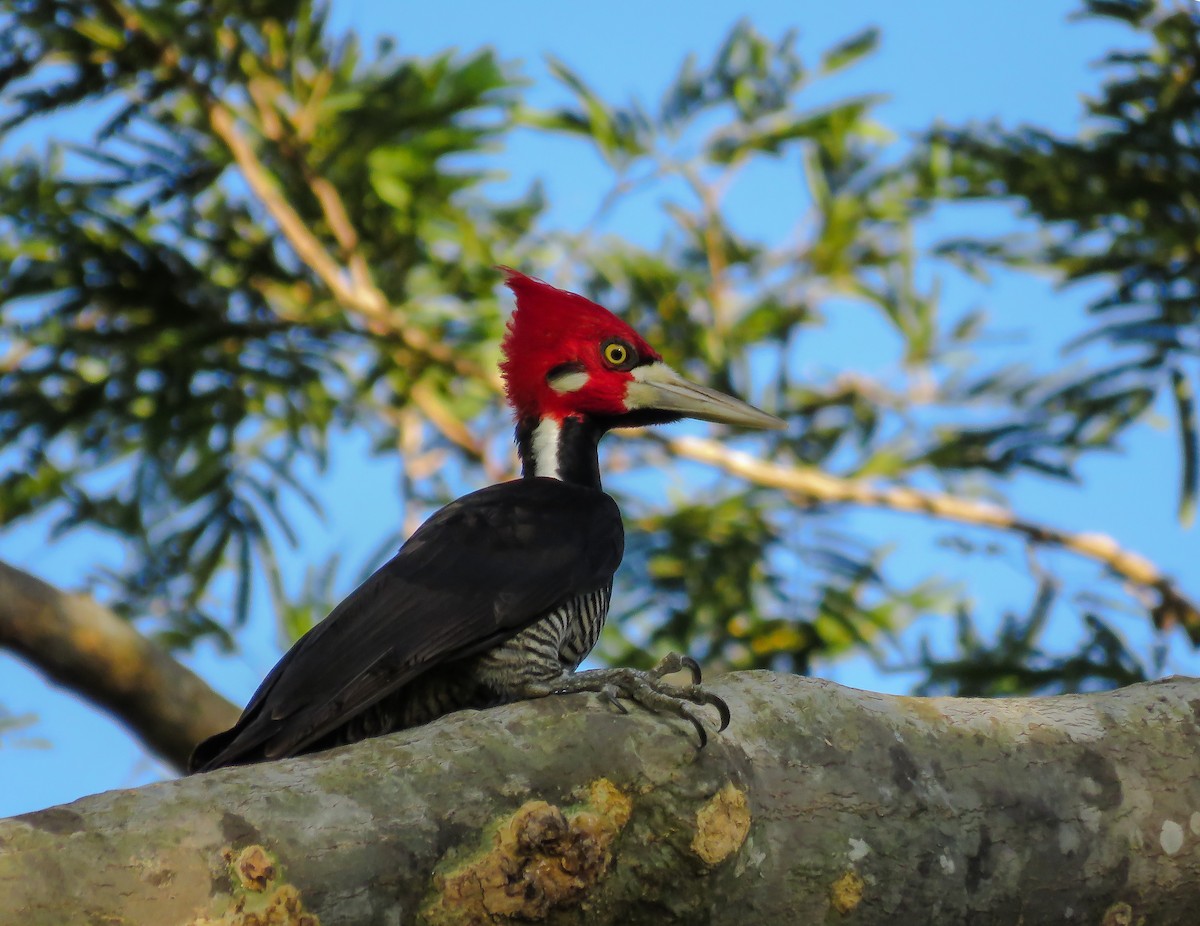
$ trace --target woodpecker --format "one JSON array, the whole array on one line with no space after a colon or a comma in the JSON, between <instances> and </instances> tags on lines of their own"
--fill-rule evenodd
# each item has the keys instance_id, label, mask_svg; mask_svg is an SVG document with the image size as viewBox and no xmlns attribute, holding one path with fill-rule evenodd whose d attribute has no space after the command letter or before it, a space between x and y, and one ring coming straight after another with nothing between
<instances>
[{"instance_id":1,"label":"woodpecker","mask_svg":"<svg viewBox=\"0 0 1200 926\"><path fill-rule=\"evenodd\" d=\"M718 709L723 730L730 717L724 701L700 687L700 667L689 657L672 654L650 672L621 668L575 672L597 641L609 607L614 574L623 556L624 534L618 505L601 488L597 443L610 429L664 423L687 417L753 428L780 428L784 422L734 398L682 378L631 327L600 305L508 268L501 268L517 302L503 341L501 371L512 412L523 477L468 494L430 516L393 557L293 646L263 681L233 728L203 741L192 754L190 772L306 754L425 723L458 709L481 708L558 693L595 692L625 712L619 697L690 721L704 746L708 735L694 708L708 704ZM686 668L693 684L673 686L663 676Z\"/></svg>"}]
</instances>

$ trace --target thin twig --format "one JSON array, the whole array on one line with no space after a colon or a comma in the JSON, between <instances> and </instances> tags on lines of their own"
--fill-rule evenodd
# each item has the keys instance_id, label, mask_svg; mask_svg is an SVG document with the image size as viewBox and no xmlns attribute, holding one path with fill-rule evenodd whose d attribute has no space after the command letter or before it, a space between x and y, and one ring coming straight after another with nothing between
<instances>
[{"instance_id":1,"label":"thin twig","mask_svg":"<svg viewBox=\"0 0 1200 926\"><path fill-rule=\"evenodd\" d=\"M360 249L360 237L335 186L315 169L302 147L292 143L284 136L277 106L287 91L280 82L267 78L251 80L248 87L264 136L275 144L300 172L315 198L348 266L351 285L356 292L379 292L367 263ZM269 93L263 91L263 85L268 83Z\"/></svg>"}]
</instances>

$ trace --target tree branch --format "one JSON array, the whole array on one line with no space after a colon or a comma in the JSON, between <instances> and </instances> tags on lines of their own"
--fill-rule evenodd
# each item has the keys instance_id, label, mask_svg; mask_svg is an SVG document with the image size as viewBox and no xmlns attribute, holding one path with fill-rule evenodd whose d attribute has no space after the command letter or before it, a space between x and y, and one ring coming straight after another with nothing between
<instances>
[{"instance_id":1,"label":"tree branch","mask_svg":"<svg viewBox=\"0 0 1200 926\"><path fill-rule=\"evenodd\" d=\"M203 738L233 725L241 711L214 691L205 682L141 634L132 625L88 596L65 594L33 576L0 561L0 647L11 650L59 684L111 713L153 752L177 768L183 769L193 746Z\"/></svg>"},{"instance_id":2,"label":"tree branch","mask_svg":"<svg viewBox=\"0 0 1200 926\"><path fill-rule=\"evenodd\" d=\"M560 924L851 922L858 924L1057 922L1191 924L1200 898L1199 681L1176 678L1103 694L1020 700L917 699L877 695L818 681L759 672L730 676L713 686L733 709L733 726L698 752L686 725L635 709L624 717L588 695L550 698L483 712L461 712L424 727L314 757L235 769L95 797L0 823L0 909L19 913L22 924L194 924L273 922L337 924L496 924L548 919Z\"/></svg>"},{"instance_id":3,"label":"tree branch","mask_svg":"<svg viewBox=\"0 0 1200 926\"><path fill-rule=\"evenodd\" d=\"M706 463L760 486L777 489L820 503L845 503L921 514L954 522L990 527L1019 534L1036 544L1059 547L1098 562L1151 598L1149 609L1158 627L1165 629L1180 623L1194 644L1200 645L1200 608L1184 595L1173 579L1161 572L1156 565L1138 553L1122 548L1112 537L1097 533L1073 533L1022 518L999 506L945 494L925 492L902 486L880 487L865 481L835 477L813 468L781 465L760 460L710 440L692 437L662 440L666 447L678 457Z\"/></svg>"},{"instance_id":4,"label":"tree branch","mask_svg":"<svg viewBox=\"0 0 1200 926\"><path fill-rule=\"evenodd\" d=\"M464 376L489 382L494 378L472 361L459 355L450 347L439 343L422 330L402 322L381 290L362 273L347 273L330 254L283 195L249 143L238 129L233 112L217 98L207 95L200 101L205 107L213 131L229 150L249 187L270 215L299 258L313 270L343 307L357 314L382 333L393 334L409 347ZM323 207L328 207L333 187L322 180L314 191Z\"/></svg>"},{"instance_id":5,"label":"tree branch","mask_svg":"<svg viewBox=\"0 0 1200 926\"><path fill-rule=\"evenodd\" d=\"M238 127L237 114L209 86L185 69L176 49L149 29L136 10L114 0L100 0L112 20L153 49L162 67L178 75L204 112L215 136L226 146L253 195L265 209L299 259L312 270L343 308L355 313L377 332L394 336L411 349L464 376L498 384L497 377L416 326L406 324L372 278L364 258L358 251L359 239L338 192L331 183L306 164L301 165L302 172L340 246L347 251L352 266L347 270L336 260L281 191L277 182ZM261 115L252 87L246 89Z\"/></svg>"}]
</instances>

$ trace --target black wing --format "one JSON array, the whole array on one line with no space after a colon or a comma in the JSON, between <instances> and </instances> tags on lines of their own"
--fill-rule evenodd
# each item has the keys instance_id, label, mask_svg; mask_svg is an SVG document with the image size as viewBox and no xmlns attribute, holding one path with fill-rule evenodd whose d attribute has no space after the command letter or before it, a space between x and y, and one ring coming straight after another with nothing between
<instances>
[{"instance_id":1,"label":"black wing","mask_svg":"<svg viewBox=\"0 0 1200 926\"><path fill-rule=\"evenodd\" d=\"M292 647L266 678L233 728L199 744L189 764L193 771L292 755L436 665L489 650L570 598L605 586L611 579L623 555L623 532L617 504L601 491L542 477L500 484L472 493L446 506L424 523L392 558Z\"/></svg>"}]
</instances>

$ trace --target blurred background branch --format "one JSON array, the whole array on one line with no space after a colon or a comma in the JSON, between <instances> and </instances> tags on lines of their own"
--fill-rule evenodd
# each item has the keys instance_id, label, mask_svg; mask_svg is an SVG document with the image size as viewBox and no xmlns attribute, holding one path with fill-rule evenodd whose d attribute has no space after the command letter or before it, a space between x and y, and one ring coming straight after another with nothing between
<instances>
[{"instance_id":1,"label":"blurred background branch","mask_svg":"<svg viewBox=\"0 0 1200 926\"><path fill-rule=\"evenodd\" d=\"M173 659L170 654L138 633L128 622L86 596L65 594L23 571L0 562L0 645L24 658L68 690L103 707L121 721L146 747L178 770L185 769L188 756L198 740L228 727L235 721L241 709L214 692L203 680Z\"/></svg>"},{"instance_id":2,"label":"blurred background branch","mask_svg":"<svg viewBox=\"0 0 1200 926\"><path fill-rule=\"evenodd\" d=\"M851 504L914 513L941 520L989 527L1022 535L1032 544L1060 547L1099 563L1153 599L1150 610L1157 625L1164 630L1179 625L1185 628L1193 642L1200 645L1200 610L1182 594L1176 583L1140 554L1122 548L1113 538L1098 533L1076 534L1020 517L997 505L944 494L929 493L902 486L878 487L867 481L840 479L814 469L781 466L765 462L711 440L687 437L662 440L674 455L709 464L760 486L783 490L798 497L798 503L814 505Z\"/></svg>"}]
</instances>

